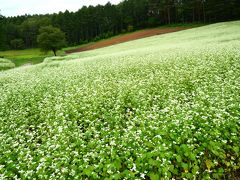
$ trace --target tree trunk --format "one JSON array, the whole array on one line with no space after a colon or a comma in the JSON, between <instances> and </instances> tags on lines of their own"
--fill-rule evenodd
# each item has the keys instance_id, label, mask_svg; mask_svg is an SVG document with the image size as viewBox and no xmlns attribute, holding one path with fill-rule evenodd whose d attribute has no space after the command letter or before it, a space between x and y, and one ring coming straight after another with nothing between
<instances>
[{"instance_id":1,"label":"tree trunk","mask_svg":"<svg viewBox=\"0 0 240 180\"><path fill-rule=\"evenodd\" d=\"M192 22L195 22L195 9L193 7L193 13Z\"/></svg>"},{"instance_id":2,"label":"tree trunk","mask_svg":"<svg viewBox=\"0 0 240 180\"><path fill-rule=\"evenodd\" d=\"M167 10L168 22L168 24L171 24L170 9L170 7L168 7Z\"/></svg>"},{"instance_id":3,"label":"tree trunk","mask_svg":"<svg viewBox=\"0 0 240 180\"><path fill-rule=\"evenodd\" d=\"M203 8L203 18L204 24L206 22L206 18L205 7L204 1L202 2Z\"/></svg>"},{"instance_id":4,"label":"tree trunk","mask_svg":"<svg viewBox=\"0 0 240 180\"><path fill-rule=\"evenodd\" d=\"M54 49L53 48L53 52L56 57L56 50Z\"/></svg>"}]
</instances>

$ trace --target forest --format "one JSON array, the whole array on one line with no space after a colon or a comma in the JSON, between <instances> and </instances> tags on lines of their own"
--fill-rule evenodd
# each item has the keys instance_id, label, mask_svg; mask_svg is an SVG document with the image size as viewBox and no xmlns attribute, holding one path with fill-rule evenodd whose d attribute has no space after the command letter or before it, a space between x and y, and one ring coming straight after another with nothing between
<instances>
[{"instance_id":1,"label":"forest","mask_svg":"<svg viewBox=\"0 0 240 180\"><path fill-rule=\"evenodd\" d=\"M51 25L59 28L65 33L68 46L72 46L86 43L92 41L96 41L110 37L118 34L145 28L154 27L170 24L199 23L212 23L232 20L236 20L240 18L240 0L125 0L116 5L111 4L110 2L104 5L92 6L88 7L84 6L76 12L70 12L68 11L51 14L41 15L29 15L10 17L5 17L0 14L0 50L33 48L37 47L37 37L40 27Z\"/></svg>"}]
</instances>

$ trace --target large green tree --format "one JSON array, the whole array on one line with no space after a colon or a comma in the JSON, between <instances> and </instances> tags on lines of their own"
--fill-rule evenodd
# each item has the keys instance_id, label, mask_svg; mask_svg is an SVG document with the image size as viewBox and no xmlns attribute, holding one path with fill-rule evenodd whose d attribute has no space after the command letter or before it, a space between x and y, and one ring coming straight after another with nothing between
<instances>
[{"instance_id":1,"label":"large green tree","mask_svg":"<svg viewBox=\"0 0 240 180\"><path fill-rule=\"evenodd\" d=\"M45 26L47 27L43 27L39 29L40 34L37 36L37 40L38 44L42 51L47 52L51 50L54 54L56 57L56 52L61 49L66 45L65 36L65 34L58 28L51 26Z\"/></svg>"}]
</instances>

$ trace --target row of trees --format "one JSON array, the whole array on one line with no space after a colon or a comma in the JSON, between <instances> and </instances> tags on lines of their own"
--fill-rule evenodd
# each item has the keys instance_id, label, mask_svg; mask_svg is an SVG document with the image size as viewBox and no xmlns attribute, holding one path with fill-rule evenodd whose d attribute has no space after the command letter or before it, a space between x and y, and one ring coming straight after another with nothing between
<instances>
[{"instance_id":1,"label":"row of trees","mask_svg":"<svg viewBox=\"0 0 240 180\"><path fill-rule=\"evenodd\" d=\"M67 45L74 45L84 43L90 41L95 41L124 32L149 27L153 27L166 24L177 23L193 23L198 22L205 23L209 23L222 21L235 20L240 18L240 0L124 0L116 6L108 2L106 5L99 5L95 7L91 6L88 7L84 6L76 12L71 12L67 11L56 14L38 15L29 16L31 15L12 17L6 17L0 16L0 49L10 49L31 48L37 46L37 37L40 27L52 25L61 29L66 35Z\"/></svg>"}]
</instances>

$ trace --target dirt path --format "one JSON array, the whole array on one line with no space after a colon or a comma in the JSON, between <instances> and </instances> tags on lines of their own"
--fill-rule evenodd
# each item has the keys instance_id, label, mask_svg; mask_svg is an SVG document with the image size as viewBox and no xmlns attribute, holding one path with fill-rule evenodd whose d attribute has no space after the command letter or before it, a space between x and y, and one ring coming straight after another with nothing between
<instances>
[{"instance_id":1,"label":"dirt path","mask_svg":"<svg viewBox=\"0 0 240 180\"><path fill-rule=\"evenodd\" d=\"M173 27L171 28L158 28L146 30L144 30L120 36L114 37L110 39L100 41L93 44L88 45L75 49L65 51L67 54L72 53L86 51L100 48L109 46L120 43L138 39L152 36L157 35L169 33L187 29L188 28L177 27Z\"/></svg>"}]
</instances>

